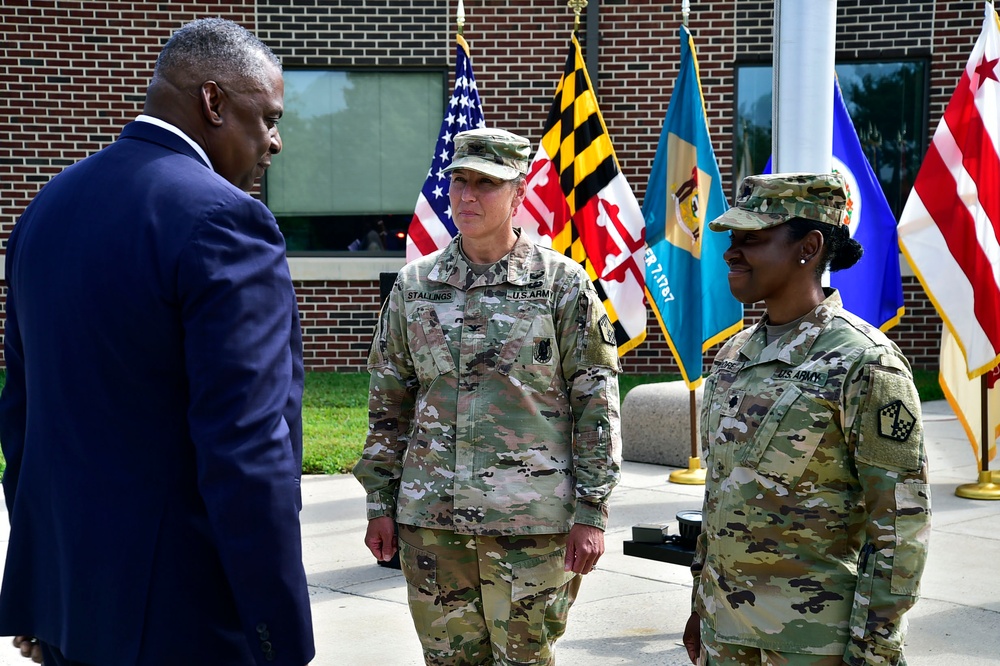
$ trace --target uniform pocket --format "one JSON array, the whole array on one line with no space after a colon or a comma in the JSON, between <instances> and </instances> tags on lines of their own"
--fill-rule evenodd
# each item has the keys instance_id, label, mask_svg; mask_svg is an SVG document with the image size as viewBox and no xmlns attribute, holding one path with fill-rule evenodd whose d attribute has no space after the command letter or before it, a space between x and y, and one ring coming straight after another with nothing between
<instances>
[{"instance_id":1,"label":"uniform pocket","mask_svg":"<svg viewBox=\"0 0 1000 666\"><path fill-rule=\"evenodd\" d=\"M506 656L509 660L519 663L534 663L539 660L543 648L564 632L570 599L568 603L562 588L575 578L576 574L564 571L566 548L560 548L552 553L512 563L511 608L507 632ZM564 604L565 608L555 609L559 612L549 613L552 604Z\"/></svg>"},{"instance_id":2,"label":"uniform pocket","mask_svg":"<svg viewBox=\"0 0 1000 666\"><path fill-rule=\"evenodd\" d=\"M874 574L876 570L883 571L887 568L880 553L871 543L866 543L862 548L858 571L858 580L849 625L850 636L858 650L864 653L865 663L893 665L901 664L902 642L906 624L905 615L901 623L894 623L894 630L890 636L884 636L878 631L870 631L869 623L874 585ZM878 627L885 622L885 617L873 617L871 626Z\"/></svg>"},{"instance_id":3,"label":"uniform pocket","mask_svg":"<svg viewBox=\"0 0 1000 666\"><path fill-rule=\"evenodd\" d=\"M829 409L802 393L798 386L790 383L766 414L756 434L742 457L742 464L754 469L760 474L790 488L796 486L807 468L818 445L822 439L833 414Z\"/></svg>"},{"instance_id":4,"label":"uniform pocket","mask_svg":"<svg viewBox=\"0 0 1000 666\"><path fill-rule=\"evenodd\" d=\"M398 543L400 558L400 563L408 585L424 595L430 595L436 599L438 594L436 557L434 553L417 548L399 538Z\"/></svg>"},{"instance_id":5,"label":"uniform pocket","mask_svg":"<svg viewBox=\"0 0 1000 666\"><path fill-rule=\"evenodd\" d=\"M544 392L549 388L556 374L556 369L560 367L559 350L555 336L552 319L547 309L535 307L520 312L503 337L503 341L497 360L497 371L502 375L509 377L510 381L520 388L532 389L537 392ZM491 322L498 331L507 326L500 326L498 322Z\"/></svg>"},{"instance_id":6,"label":"uniform pocket","mask_svg":"<svg viewBox=\"0 0 1000 666\"><path fill-rule=\"evenodd\" d=\"M863 641L867 635L868 613L871 601L876 563L878 553L872 544L865 544L862 548L860 560L858 566L858 579L850 619L849 628L852 638L859 641Z\"/></svg>"},{"instance_id":7,"label":"uniform pocket","mask_svg":"<svg viewBox=\"0 0 1000 666\"><path fill-rule=\"evenodd\" d=\"M892 594L915 596L919 595L919 583L926 559L928 547L930 526L929 520L931 509L929 484L917 483L898 483L895 487L896 516L894 521L896 537L890 588Z\"/></svg>"},{"instance_id":8,"label":"uniform pocket","mask_svg":"<svg viewBox=\"0 0 1000 666\"><path fill-rule=\"evenodd\" d=\"M455 369L455 363L437 313L433 307L424 305L416 308L407 320L408 332L411 339L410 352L418 379L426 385L438 376L452 373Z\"/></svg>"},{"instance_id":9,"label":"uniform pocket","mask_svg":"<svg viewBox=\"0 0 1000 666\"><path fill-rule=\"evenodd\" d=\"M401 568L407 583L408 604L414 625L424 647L439 651L447 651L449 647L449 637L446 623L438 621L441 616L440 609L440 596L437 580L437 563L435 554L413 546L400 538L398 542Z\"/></svg>"}]
</instances>

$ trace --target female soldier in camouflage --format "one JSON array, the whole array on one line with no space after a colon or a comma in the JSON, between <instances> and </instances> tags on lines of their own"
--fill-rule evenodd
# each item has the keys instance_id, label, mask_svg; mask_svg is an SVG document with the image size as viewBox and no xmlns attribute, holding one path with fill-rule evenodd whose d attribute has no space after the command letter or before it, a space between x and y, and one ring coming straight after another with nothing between
<instances>
[{"instance_id":1,"label":"female soldier in camouflage","mask_svg":"<svg viewBox=\"0 0 1000 666\"><path fill-rule=\"evenodd\" d=\"M702 439L708 461L703 523L694 563L693 611L683 640L693 663L791 666L903 664L904 613L915 603L926 556L930 509L919 400L906 359L884 334L843 309L838 291L822 287L823 272L848 268L859 260L863 249L848 234L845 183L840 175L780 174L745 178L735 207L709 225L714 231L731 230L731 246L725 253L732 293L743 303L765 302L766 313L760 322L733 337L719 353L704 389Z\"/></svg>"},{"instance_id":2,"label":"female soldier in camouflage","mask_svg":"<svg viewBox=\"0 0 1000 666\"><path fill-rule=\"evenodd\" d=\"M524 197L530 145L526 139L500 130L482 129L457 134L449 192L452 216L460 233L444 250L404 266L382 311L370 358L370 428L365 450L353 472L366 488L369 523L365 543L379 560L389 560L397 549L393 523L398 523L398 546L411 612L428 665L551 664L553 643L565 630L566 616L584 575L592 570L603 552L608 497L620 474L620 443L617 346L612 326L585 271L570 259L533 243L512 227L512 214Z\"/></svg>"}]
</instances>

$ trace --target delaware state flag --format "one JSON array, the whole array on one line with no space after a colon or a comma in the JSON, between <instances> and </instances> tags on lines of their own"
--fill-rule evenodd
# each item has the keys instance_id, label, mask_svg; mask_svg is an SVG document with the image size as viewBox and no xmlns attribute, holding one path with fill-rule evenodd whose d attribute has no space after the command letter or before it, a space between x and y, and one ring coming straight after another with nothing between
<instances>
[{"instance_id":1,"label":"delaware state flag","mask_svg":"<svg viewBox=\"0 0 1000 666\"><path fill-rule=\"evenodd\" d=\"M646 287L650 302L687 386L693 390L701 383L704 351L742 329L742 305L732 296L728 281L728 268L722 256L729 244L728 234L709 230L707 223L724 213L729 207L722 190L719 168L710 142L693 41L687 27L681 26L681 64L652 167L642 209L646 224L647 249L645 259Z\"/></svg>"}]
</instances>

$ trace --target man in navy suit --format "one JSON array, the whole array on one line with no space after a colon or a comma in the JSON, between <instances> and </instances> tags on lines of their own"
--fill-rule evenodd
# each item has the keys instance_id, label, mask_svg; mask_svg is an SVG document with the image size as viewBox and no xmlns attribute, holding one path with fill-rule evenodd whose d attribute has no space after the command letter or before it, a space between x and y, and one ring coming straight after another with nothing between
<instances>
[{"instance_id":1,"label":"man in navy suit","mask_svg":"<svg viewBox=\"0 0 1000 666\"><path fill-rule=\"evenodd\" d=\"M270 211L247 193L282 146L276 126L284 108L281 64L266 45L237 24L217 18L188 23L172 36L158 58L143 112L111 146L67 169L40 190L15 227L7 245L6 385L0 398L0 440L7 465L3 483L11 530L0 600L0 635L36 636L48 666L307 664L314 654L308 591L301 556L300 511L302 358L298 314L282 236Z\"/></svg>"}]
</instances>

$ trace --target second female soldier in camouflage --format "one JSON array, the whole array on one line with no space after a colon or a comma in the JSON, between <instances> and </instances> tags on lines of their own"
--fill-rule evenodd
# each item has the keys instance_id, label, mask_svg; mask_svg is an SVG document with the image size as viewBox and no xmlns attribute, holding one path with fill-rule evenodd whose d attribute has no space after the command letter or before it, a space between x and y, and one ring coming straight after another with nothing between
<instances>
[{"instance_id":1,"label":"second female soldier in camouflage","mask_svg":"<svg viewBox=\"0 0 1000 666\"><path fill-rule=\"evenodd\" d=\"M848 234L844 182L839 175L778 174L745 178L735 207L709 225L714 231L730 230L732 242L725 254L731 290L741 303L765 302L766 314L758 324L734 336L719 353L705 387L701 435L707 458L706 498L694 566L693 614L684 633L690 658L708 664L903 665L904 614L916 601L927 551L930 505L919 400L906 359L884 334L843 309L838 291L822 288L822 273L854 265L863 250Z\"/></svg>"},{"instance_id":2,"label":"second female soldier in camouflage","mask_svg":"<svg viewBox=\"0 0 1000 666\"><path fill-rule=\"evenodd\" d=\"M382 311L370 357L370 428L363 456L353 470L367 491L369 526L365 541L377 558L387 560L395 553L394 520L399 526L398 546L411 612L428 665L551 664L553 643L565 630L566 616L584 575L592 570L603 551L608 498L621 473L617 346L612 325L585 271L570 259L529 241L512 227L511 215L524 198L530 144L526 139L500 130L482 129L457 134L449 193L453 218L460 233L444 250L404 266Z\"/></svg>"}]
</instances>

